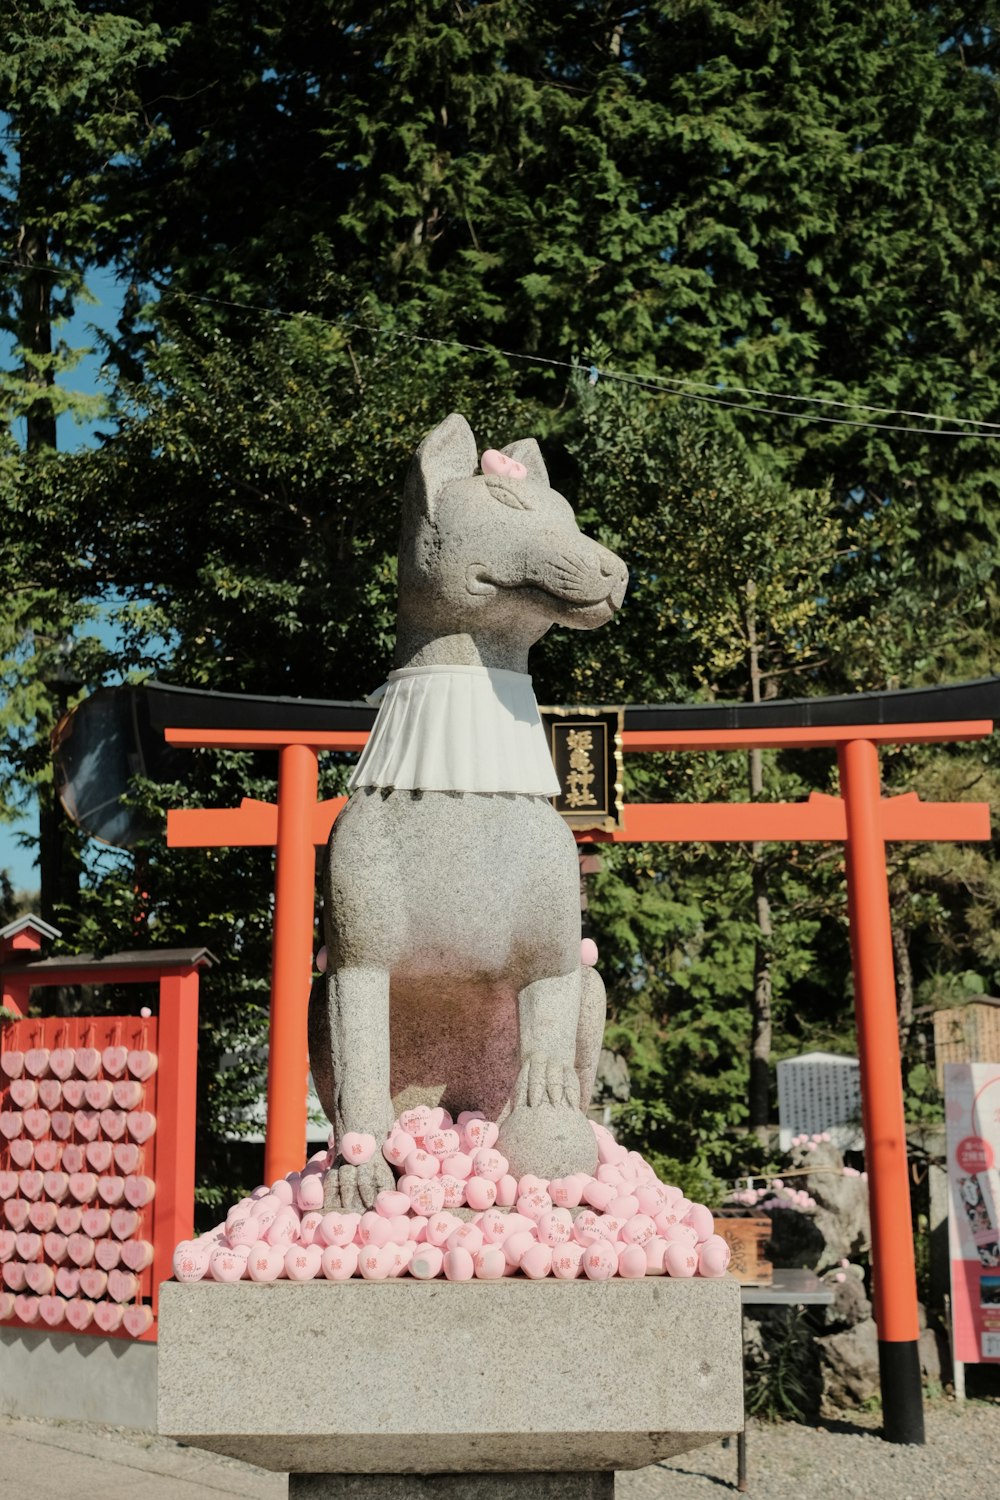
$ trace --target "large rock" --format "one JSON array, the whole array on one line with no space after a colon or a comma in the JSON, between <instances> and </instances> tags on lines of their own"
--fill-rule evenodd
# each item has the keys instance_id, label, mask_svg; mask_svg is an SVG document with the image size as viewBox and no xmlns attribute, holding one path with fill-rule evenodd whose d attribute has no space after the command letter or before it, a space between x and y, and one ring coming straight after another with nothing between
<instances>
[{"instance_id":1,"label":"large rock","mask_svg":"<svg viewBox=\"0 0 1000 1500\"><path fill-rule=\"evenodd\" d=\"M870 1318L840 1332L817 1339L822 1385L821 1412L828 1417L845 1408L860 1405L880 1392L877 1330L874 1320Z\"/></svg>"}]
</instances>

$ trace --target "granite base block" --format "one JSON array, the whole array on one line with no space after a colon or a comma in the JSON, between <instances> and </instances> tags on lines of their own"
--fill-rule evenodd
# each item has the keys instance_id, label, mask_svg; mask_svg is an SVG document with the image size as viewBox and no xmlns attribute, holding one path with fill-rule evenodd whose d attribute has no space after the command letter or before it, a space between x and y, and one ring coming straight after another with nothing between
<instances>
[{"instance_id":1,"label":"granite base block","mask_svg":"<svg viewBox=\"0 0 1000 1500\"><path fill-rule=\"evenodd\" d=\"M736 1281L722 1280L558 1281L443 1282L167 1283L161 1287L159 1323L159 1431L185 1442L276 1470L318 1476L568 1472L584 1473L641 1467L739 1431L743 1421L740 1293Z\"/></svg>"},{"instance_id":2,"label":"granite base block","mask_svg":"<svg viewBox=\"0 0 1000 1500\"><path fill-rule=\"evenodd\" d=\"M514 1472L484 1473L380 1475L322 1474L289 1476L289 1500L614 1500L615 1482L614 1472Z\"/></svg>"}]
</instances>

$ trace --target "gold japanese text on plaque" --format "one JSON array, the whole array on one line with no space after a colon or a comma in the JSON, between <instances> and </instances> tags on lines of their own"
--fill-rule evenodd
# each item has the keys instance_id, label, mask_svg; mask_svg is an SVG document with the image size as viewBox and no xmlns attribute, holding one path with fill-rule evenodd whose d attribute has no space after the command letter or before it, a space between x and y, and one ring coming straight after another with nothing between
<instances>
[{"instance_id":1,"label":"gold japanese text on plaque","mask_svg":"<svg viewBox=\"0 0 1000 1500\"><path fill-rule=\"evenodd\" d=\"M552 799L553 805L572 829L611 831L623 827L622 708L541 708L540 712L553 761L562 789L560 796Z\"/></svg>"}]
</instances>

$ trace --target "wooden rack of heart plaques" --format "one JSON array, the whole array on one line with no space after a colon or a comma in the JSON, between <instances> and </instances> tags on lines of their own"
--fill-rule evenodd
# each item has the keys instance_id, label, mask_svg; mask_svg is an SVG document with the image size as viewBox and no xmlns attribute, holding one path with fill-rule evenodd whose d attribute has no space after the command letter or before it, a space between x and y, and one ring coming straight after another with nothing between
<instances>
[{"instance_id":1,"label":"wooden rack of heart plaques","mask_svg":"<svg viewBox=\"0 0 1000 1500\"><path fill-rule=\"evenodd\" d=\"M0 1323L147 1340L155 1335L153 1310L157 1160L158 1020L140 1017L26 1019L4 1025L0 1053L0 1279Z\"/></svg>"}]
</instances>

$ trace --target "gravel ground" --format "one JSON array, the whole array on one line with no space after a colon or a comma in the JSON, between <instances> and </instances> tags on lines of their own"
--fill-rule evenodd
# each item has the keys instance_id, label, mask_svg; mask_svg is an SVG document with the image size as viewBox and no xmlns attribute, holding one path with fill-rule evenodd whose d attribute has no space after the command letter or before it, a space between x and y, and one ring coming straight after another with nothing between
<instances>
[{"instance_id":1,"label":"gravel ground","mask_svg":"<svg viewBox=\"0 0 1000 1500\"><path fill-rule=\"evenodd\" d=\"M1000 1400L970 1400L962 1406L944 1398L927 1404L927 1445L921 1449L888 1445L878 1435L878 1415L864 1414L818 1426L752 1424L748 1436L749 1497L753 1500L835 1500L851 1494L862 1500L991 1500L1000 1493ZM192 1449L185 1449L164 1438L124 1430L0 1417L0 1500L64 1500L68 1494L105 1500L219 1500L228 1495L247 1500L287 1500L287 1478ZM690 1500L736 1494L736 1441L728 1448L715 1445L647 1469L619 1475L616 1500Z\"/></svg>"}]
</instances>

